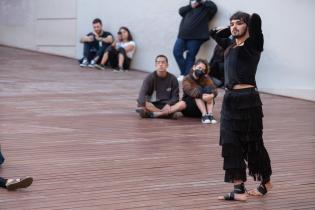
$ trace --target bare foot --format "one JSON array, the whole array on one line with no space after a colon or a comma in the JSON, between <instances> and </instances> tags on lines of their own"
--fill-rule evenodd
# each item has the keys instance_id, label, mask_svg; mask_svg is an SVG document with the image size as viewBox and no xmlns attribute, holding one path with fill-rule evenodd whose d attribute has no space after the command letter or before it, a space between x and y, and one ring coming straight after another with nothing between
<instances>
[{"instance_id":1,"label":"bare foot","mask_svg":"<svg viewBox=\"0 0 315 210\"><path fill-rule=\"evenodd\" d=\"M247 195L246 193L240 194L238 194L234 193L234 199L232 200L241 201L247 201ZM218 199L221 200L228 200L230 199L226 199L225 196L219 196ZM230 194L227 194L228 198Z\"/></svg>"},{"instance_id":2,"label":"bare foot","mask_svg":"<svg viewBox=\"0 0 315 210\"><path fill-rule=\"evenodd\" d=\"M273 186L270 180L269 182L265 184L266 189L266 193L259 192L258 189L255 189L248 191L248 194L252 196L262 196L266 194L268 192L273 188Z\"/></svg>"}]
</instances>

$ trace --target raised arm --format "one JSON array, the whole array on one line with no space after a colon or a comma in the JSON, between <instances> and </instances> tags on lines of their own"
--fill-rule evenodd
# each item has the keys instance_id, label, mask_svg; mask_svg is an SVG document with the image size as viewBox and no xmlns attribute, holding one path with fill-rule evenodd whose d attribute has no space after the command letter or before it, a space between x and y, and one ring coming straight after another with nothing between
<instances>
[{"instance_id":1,"label":"raised arm","mask_svg":"<svg viewBox=\"0 0 315 210\"><path fill-rule=\"evenodd\" d=\"M192 9L191 5L186 5L188 6L184 6L179 9L179 13L183 18L189 11L193 10Z\"/></svg>"},{"instance_id":2,"label":"raised arm","mask_svg":"<svg viewBox=\"0 0 315 210\"><path fill-rule=\"evenodd\" d=\"M209 35L216 41L218 45L225 49L232 43L232 40L229 38L231 35L230 27L225 27L227 28L222 28L220 29L216 28L212 29L209 31Z\"/></svg>"},{"instance_id":3,"label":"raised arm","mask_svg":"<svg viewBox=\"0 0 315 210\"><path fill-rule=\"evenodd\" d=\"M258 51L263 51L263 47L264 41L263 35L261 27L262 23L261 19L259 15L255 13L253 13L250 18L248 26L249 28L249 38L245 41L245 45L246 45L249 47L251 47Z\"/></svg>"},{"instance_id":4,"label":"raised arm","mask_svg":"<svg viewBox=\"0 0 315 210\"><path fill-rule=\"evenodd\" d=\"M208 10L209 20L213 18L213 17L216 13L217 11L217 7L215 3L209 0L204 0L203 3L204 5L207 9Z\"/></svg>"}]
</instances>

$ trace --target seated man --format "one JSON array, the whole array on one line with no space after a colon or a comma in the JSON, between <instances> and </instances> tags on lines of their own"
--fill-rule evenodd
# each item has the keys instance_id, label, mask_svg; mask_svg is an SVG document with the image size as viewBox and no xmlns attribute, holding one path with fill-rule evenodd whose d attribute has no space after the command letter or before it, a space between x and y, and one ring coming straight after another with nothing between
<instances>
[{"instance_id":1,"label":"seated man","mask_svg":"<svg viewBox=\"0 0 315 210\"><path fill-rule=\"evenodd\" d=\"M89 67L94 68L99 59L101 59L107 47L111 45L113 41L113 37L112 34L106 31L103 31L102 26L102 21L97 18L93 20L93 29L94 31L81 38L80 42L84 44L84 53L83 51L84 56L80 61L80 66L83 67Z\"/></svg>"},{"instance_id":2,"label":"seated man","mask_svg":"<svg viewBox=\"0 0 315 210\"><path fill-rule=\"evenodd\" d=\"M184 94L182 100L184 103L184 108L182 111L183 115L189 117L201 117L202 123L209 124L214 124L217 122L213 115L213 111L214 99L217 95L217 91L215 86L212 81L208 75L209 71L208 68L207 61L202 59L198 59L193 66L189 74L190 75L185 76L183 80L183 90Z\"/></svg>"},{"instance_id":3,"label":"seated man","mask_svg":"<svg viewBox=\"0 0 315 210\"><path fill-rule=\"evenodd\" d=\"M183 104L178 102L179 98L179 85L176 77L172 74L167 71L168 65L168 58L164 55L158 55L155 60L155 64L156 70L148 75L144 80L141 88L137 102L138 102L138 109L136 110L142 118L170 117L174 117L173 113L183 108L182 106Z\"/></svg>"},{"instance_id":4,"label":"seated man","mask_svg":"<svg viewBox=\"0 0 315 210\"><path fill-rule=\"evenodd\" d=\"M31 185L33 181L33 178L31 177L20 178L14 179L7 179L0 177L0 187L3 188L4 188L10 191L15 190L21 188L25 188ZM0 146L0 167L3 162L4 162L4 158L1 152L1 144Z\"/></svg>"}]
</instances>

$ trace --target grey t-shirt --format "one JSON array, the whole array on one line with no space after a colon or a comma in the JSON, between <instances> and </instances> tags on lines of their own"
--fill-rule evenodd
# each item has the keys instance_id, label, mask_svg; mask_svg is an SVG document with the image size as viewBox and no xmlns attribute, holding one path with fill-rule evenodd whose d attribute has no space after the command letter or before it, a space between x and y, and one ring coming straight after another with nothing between
<instances>
[{"instance_id":1,"label":"grey t-shirt","mask_svg":"<svg viewBox=\"0 0 315 210\"><path fill-rule=\"evenodd\" d=\"M178 102L179 100L179 85L176 77L172 74L168 72L166 77L162 78L157 75L156 71L155 71L151 73L144 79L142 86L140 90L139 96L137 100L138 104L138 106L144 106L146 101L147 102L159 102L167 104L172 105Z\"/></svg>"}]
</instances>

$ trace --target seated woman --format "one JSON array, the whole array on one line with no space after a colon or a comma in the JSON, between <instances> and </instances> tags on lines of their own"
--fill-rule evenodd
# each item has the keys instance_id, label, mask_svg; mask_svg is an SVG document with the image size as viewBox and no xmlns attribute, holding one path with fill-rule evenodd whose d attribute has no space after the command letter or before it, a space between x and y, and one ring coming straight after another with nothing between
<instances>
[{"instance_id":1,"label":"seated woman","mask_svg":"<svg viewBox=\"0 0 315 210\"><path fill-rule=\"evenodd\" d=\"M136 45L130 32L128 28L123 26L120 28L115 41L110 47L108 47L104 54L102 59L100 65L95 66L100 69L104 69L106 64L110 64L111 67L120 71L121 71L129 69L132 58L135 51Z\"/></svg>"},{"instance_id":2,"label":"seated woman","mask_svg":"<svg viewBox=\"0 0 315 210\"><path fill-rule=\"evenodd\" d=\"M217 95L217 91L215 86L208 74L209 73L208 62L202 59L198 59L195 63L190 72L187 76L185 76L182 83L183 89L184 94L182 100L185 104L185 109L182 110L183 115L189 117L201 117L202 123L210 124L214 124L217 122L214 117L213 114L214 99Z\"/></svg>"}]
</instances>

